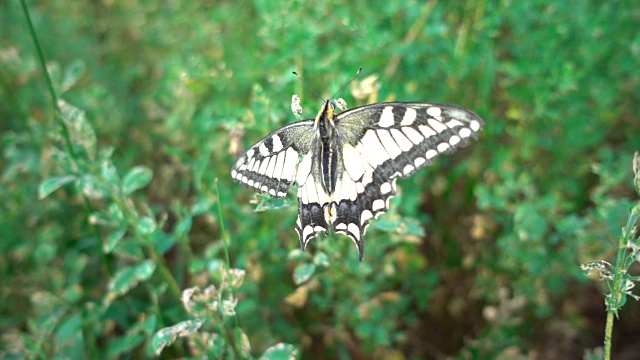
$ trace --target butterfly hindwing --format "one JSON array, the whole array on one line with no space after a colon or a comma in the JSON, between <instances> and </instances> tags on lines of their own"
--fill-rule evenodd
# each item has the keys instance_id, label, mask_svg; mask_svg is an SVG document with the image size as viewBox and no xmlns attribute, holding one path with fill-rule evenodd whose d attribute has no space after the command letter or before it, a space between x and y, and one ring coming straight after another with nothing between
<instances>
[{"instance_id":1,"label":"butterfly hindwing","mask_svg":"<svg viewBox=\"0 0 640 360\"><path fill-rule=\"evenodd\" d=\"M331 202L329 197L321 183L322 179L322 172L318 149L314 148L309 154L305 155L299 165L296 180L298 187L298 218L296 224L296 231L299 237L301 247L304 251L308 242L320 232L327 234L330 227L329 220L326 215Z\"/></svg>"}]
</instances>

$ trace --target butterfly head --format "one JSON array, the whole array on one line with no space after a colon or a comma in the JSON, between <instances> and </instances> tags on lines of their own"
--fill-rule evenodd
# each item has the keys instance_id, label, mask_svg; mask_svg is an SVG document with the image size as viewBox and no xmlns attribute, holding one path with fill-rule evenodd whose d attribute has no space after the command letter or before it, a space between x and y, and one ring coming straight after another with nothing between
<instances>
[{"instance_id":1,"label":"butterfly head","mask_svg":"<svg viewBox=\"0 0 640 360\"><path fill-rule=\"evenodd\" d=\"M317 133L321 138L326 140L331 138L335 128L334 120L335 114L335 105L329 100L324 101L315 119L315 126Z\"/></svg>"}]
</instances>

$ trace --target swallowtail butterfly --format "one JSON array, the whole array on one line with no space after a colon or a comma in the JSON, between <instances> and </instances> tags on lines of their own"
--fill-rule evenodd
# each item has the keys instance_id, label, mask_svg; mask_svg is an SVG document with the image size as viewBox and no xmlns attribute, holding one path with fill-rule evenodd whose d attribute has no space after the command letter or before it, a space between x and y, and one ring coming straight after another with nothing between
<instances>
[{"instance_id":1,"label":"swallowtail butterfly","mask_svg":"<svg viewBox=\"0 0 640 360\"><path fill-rule=\"evenodd\" d=\"M344 102L325 100L315 118L291 123L270 134L248 149L235 163L231 172L232 177L243 184L275 197L284 197L292 184L297 184L298 206L298 217L295 228L303 250L309 241L323 231L327 236L330 229L349 236L355 243L362 261L364 251L364 235L371 219L377 217L388 210L390 198L395 195L397 178L409 176L422 167L429 164L441 153L450 154L470 143L484 125L483 120L471 111L456 106L414 102L389 102L372 104L345 110ZM294 113L300 114L299 99L295 95L291 104ZM336 108L346 111L336 113Z\"/></svg>"}]
</instances>

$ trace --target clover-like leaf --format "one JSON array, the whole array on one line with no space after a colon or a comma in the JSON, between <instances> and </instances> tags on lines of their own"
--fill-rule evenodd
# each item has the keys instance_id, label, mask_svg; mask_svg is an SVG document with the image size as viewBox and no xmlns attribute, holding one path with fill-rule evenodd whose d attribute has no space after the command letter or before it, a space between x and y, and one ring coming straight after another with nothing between
<instances>
[{"instance_id":1,"label":"clover-like leaf","mask_svg":"<svg viewBox=\"0 0 640 360\"><path fill-rule=\"evenodd\" d=\"M143 188L148 185L151 180L153 176L151 169L143 166L136 166L127 172L123 178L122 183L122 190L127 196L136 190Z\"/></svg>"}]
</instances>

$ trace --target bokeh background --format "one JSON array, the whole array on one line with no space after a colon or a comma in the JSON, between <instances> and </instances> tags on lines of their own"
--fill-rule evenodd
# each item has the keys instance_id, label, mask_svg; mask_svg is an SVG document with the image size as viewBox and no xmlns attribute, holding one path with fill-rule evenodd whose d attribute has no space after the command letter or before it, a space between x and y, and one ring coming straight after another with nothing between
<instances>
[{"instance_id":1,"label":"bokeh background","mask_svg":"<svg viewBox=\"0 0 640 360\"><path fill-rule=\"evenodd\" d=\"M599 259L613 261L620 231L639 196L634 192L631 159L640 146L640 3L636 1L334 1L72 1L26 0L58 101L53 101L20 0L0 2L0 356L7 358L118 358L177 357L241 358L440 359L563 359L600 357L604 331L606 284L580 270L580 264ZM402 181L390 212L373 222L367 233L365 260L359 263L353 242L339 234L313 239L306 252L300 251L294 227L297 209L295 195L277 202L234 183L228 174L237 154L270 132L296 119L290 111L291 94L300 94L306 117L314 117L321 101L290 73L296 69L321 96L329 97L352 77L360 66L364 72L340 94L351 107L379 101L420 101L458 104L481 114L487 125L476 143ZM620 312L614 331L614 354L620 359L637 357L640 307L631 299Z\"/></svg>"}]
</instances>

